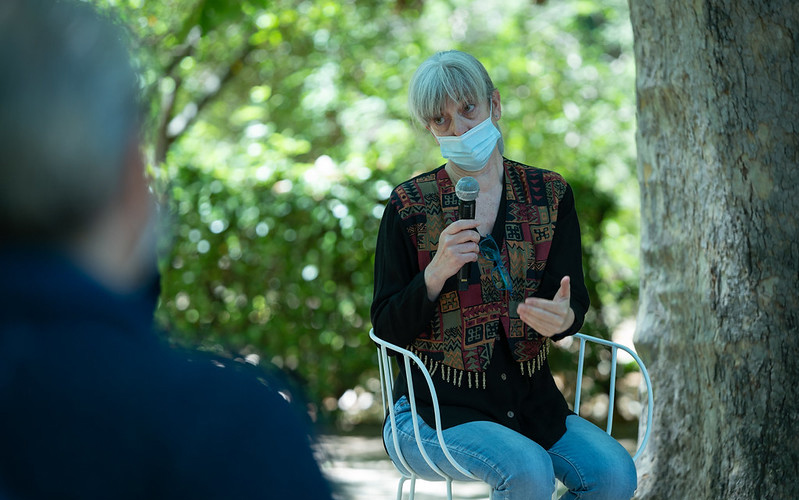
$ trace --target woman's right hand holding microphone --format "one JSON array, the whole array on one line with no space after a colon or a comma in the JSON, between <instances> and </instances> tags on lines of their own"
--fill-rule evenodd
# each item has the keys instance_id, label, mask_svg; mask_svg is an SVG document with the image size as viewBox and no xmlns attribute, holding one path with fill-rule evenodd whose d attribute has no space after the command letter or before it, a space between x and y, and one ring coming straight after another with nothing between
<instances>
[{"instance_id":1,"label":"woman's right hand holding microphone","mask_svg":"<svg viewBox=\"0 0 799 500\"><path fill-rule=\"evenodd\" d=\"M429 299L433 301L437 299L447 279L455 275L463 265L477 261L480 251L479 246L480 236L476 229L480 223L474 219L463 219L454 222L445 228L440 235L437 250L431 262L424 270L424 277Z\"/></svg>"}]
</instances>

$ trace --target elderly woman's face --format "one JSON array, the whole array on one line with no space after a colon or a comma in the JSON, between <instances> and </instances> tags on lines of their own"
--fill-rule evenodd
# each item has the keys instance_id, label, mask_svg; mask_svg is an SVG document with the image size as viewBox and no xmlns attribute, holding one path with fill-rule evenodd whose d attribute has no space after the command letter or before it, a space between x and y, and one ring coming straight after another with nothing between
<instances>
[{"instance_id":1,"label":"elderly woman's face","mask_svg":"<svg viewBox=\"0 0 799 500\"><path fill-rule=\"evenodd\" d=\"M490 111L490 104L488 100L482 100L478 103L465 101L457 102L448 98L439 116L436 116L428 123L427 128L436 136L460 136L486 119L489 115Z\"/></svg>"}]
</instances>

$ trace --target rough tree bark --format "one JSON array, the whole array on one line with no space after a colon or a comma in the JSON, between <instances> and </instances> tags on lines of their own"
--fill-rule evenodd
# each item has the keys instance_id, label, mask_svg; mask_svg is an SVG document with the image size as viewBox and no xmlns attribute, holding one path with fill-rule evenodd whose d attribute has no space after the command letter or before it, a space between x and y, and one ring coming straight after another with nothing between
<instances>
[{"instance_id":1,"label":"rough tree bark","mask_svg":"<svg viewBox=\"0 0 799 500\"><path fill-rule=\"evenodd\" d=\"M642 197L641 286L636 344L650 369L654 385L653 440L639 463L639 498L688 500L707 499L745 500L795 498L799 487L799 257L799 2L795 0L630 0L637 70L638 170Z\"/></svg>"}]
</instances>

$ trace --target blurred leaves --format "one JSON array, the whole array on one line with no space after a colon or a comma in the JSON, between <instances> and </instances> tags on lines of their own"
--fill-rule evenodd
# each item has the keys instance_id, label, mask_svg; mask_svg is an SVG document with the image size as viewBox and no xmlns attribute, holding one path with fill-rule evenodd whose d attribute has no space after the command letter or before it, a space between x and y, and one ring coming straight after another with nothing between
<instances>
[{"instance_id":1,"label":"blurred leaves","mask_svg":"<svg viewBox=\"0 0 799 500\"><path fill-rule=\"evenodd\" d=\"M443 163L433 139L411 121L406 110L406 86L415 68L434 51L455 48L471 52L486 65L502 95L506 157L562 173L574 187L584 238L585 270L593 303L584 331L604 337L624 318L634 314L638 285L638 188L634 171L634 91L631 29L624 0L572 0L541 5L526 1L369 1L94 0L118 13L133 35L149 112L147 143L154 189L161 200L174 234L162 263L163 291L158 318L178 341L245 354L253 352L300 377L323 413L337 410L334 402L349 390L373 387L376 375L374 350L367 337L372 289L373 251L382 209L392 187L410 176Z\"/></svg>"}]
</instances>

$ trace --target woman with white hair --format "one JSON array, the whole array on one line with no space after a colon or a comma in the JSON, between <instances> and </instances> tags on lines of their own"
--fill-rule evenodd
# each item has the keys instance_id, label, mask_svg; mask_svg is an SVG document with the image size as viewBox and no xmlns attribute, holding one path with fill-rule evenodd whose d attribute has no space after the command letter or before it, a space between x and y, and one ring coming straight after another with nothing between
<instances>
[{"instance_id":1,"label":"woman with white hair","mask_svg":"<svg viewBox=\"0 0 799 500\"><path fill-rule=\"evenodd\" d=\"M559 174L503 158L503 141L497 126L502 110L500 95L482 64L471 55L457 51L439 52L422 63L411 80L409 92L410 113L428 130L439 145L447 163L398 185L393 191L382 219L376 250L374 298L371 315L377 336L413 351L426 363L437 389L445 438L455 459L492 487L494 500L550 499L558 478L570 489L563 498L624 499L632 497L637 484L635 465L625 449L603 431L570 411L550 372L547 359L550 343L578 332L590 303L583 278L579 224L571 188ZM420 455L414 440L407 393L396 393L398 439L405 459L425 478L438 479ZM426 448L439 467L458 477L441 452L430 424L434 422L430 394L416 394ZM474 219L458 219L457 182L468 175L480 185ZM417 387L426 387L419 372L405 373L401 366L396 387L405 387L404 377L413 377ZM463 266L469 269L467 282L460 287L455 277ZM391 425L384 426L384 441L393 442Z\"/></svg>"}]
</instances>

